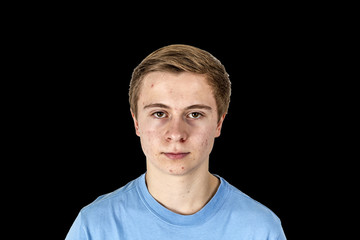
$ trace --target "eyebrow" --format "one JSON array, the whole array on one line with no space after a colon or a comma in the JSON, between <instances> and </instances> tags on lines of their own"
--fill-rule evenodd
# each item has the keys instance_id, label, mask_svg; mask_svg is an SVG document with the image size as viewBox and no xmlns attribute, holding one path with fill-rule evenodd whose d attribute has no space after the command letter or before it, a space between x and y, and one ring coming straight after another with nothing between
<instances>
[{"instance_id":1,"label":"eyebrow","mask_svg":"<svg viewBox=\"0 0 360 240\"><path fill-rule=\"evenodd\" d=\"M194 104L196 105L192 105L185 108L185 110L196 109L202 109L211 111L212 109L211 107L203 104ZM149 104L145 106L144 105L144 109L151 108L159 108L170 109L171 107L161 103L152 103L154 104Z\"/></svg>"}]
</instances>

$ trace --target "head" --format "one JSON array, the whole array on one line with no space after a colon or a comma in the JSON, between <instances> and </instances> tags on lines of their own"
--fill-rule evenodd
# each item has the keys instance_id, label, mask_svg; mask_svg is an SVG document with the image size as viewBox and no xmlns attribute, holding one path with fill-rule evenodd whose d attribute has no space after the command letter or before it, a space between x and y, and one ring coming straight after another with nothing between
<instances>
[{"instance_id":1,"label":"head","mask_svg":"<svg viewBox=\"0 0 360 240\"><path fill-rule=\"evenodd\" d=\"M204 75L211 89L217 105L218 116L218 120L220 120L221 116L227 113L230 101L231 89L231 83L228 75L224 67L219 60L218 60L208 52L192 46L176 44L172 45L166 46L155 51L148 56L137 66L133 72L130 84L129 99L131 111L137 116L138 108L138 103L140 92L144 78L148 73L157 71L162 72L176 73L187 72Z\"/></svg>"},{"instance_id":2,"label":"head","mask_svg":"<svg viewBox=\"0 0 360 240\"><path fill-rule=\"evenodd\" d=\"M170 45L157 50L144 59L134 70L130 85L129 98L131 111L134 121L136 133L140 138L143 151L147 159L147 168L159 170L168 174L185 174L199 168L207 169L209 156L214 143L214 139L220 135L221 129L230 101L230 81L224 67L219 61L206 51L188 45Z\"/></svg>"}]
</instances>

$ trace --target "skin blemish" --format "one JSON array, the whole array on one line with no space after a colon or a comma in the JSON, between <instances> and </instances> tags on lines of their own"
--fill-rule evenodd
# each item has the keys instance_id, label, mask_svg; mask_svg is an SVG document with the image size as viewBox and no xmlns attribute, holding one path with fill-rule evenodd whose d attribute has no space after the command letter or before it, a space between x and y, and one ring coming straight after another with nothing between
<instances>
[{"instance_id":1,"label":"skin blemish","mask_svg":"<svg viewBox=\"0 0 360 240\"><path fill-rule=\"evenodd\" d=\"M208 144L208 139L204 139L206 140L203 142L202 141L202 146L207 146Z\"/></svg>"},{"instance_id":2,"label":"skin blemish","mask_svg":"<svg viewBox=\"0 0 360 240\"><path fill-rule=\"evenodd\" d=\"M155 87L154 86L154 84L151 84L151 88Z\"/></svg>"},{"instance_id":3,"label":"skin blemish","mask_svg":"<svg viewBox=\"0 0 360 240\"><path fill-rule=\"evenodd\" d=\"M181 168L184 169L184 167Z\"/></svg>"}]
</instances>

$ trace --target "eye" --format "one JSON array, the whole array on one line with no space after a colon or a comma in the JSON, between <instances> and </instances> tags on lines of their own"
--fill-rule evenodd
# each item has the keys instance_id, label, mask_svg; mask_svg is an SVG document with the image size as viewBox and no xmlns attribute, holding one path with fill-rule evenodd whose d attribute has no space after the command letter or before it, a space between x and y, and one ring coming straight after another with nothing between
<instances>
[{"instance_id":1,"label":"eye","mask_svg":"<svg viewBox=\"0 0 360 240\"><path fill-rule=\"evenodd\" d=\"M163 112L156 112L152 114L155 118L161 119L166 117L166 114Z\"/></svg>"},{"instance_id":2,"label":"eye","mask_svg":"<svg viewBox=\"0 0 360 240\"><path fill-rule=\"evenodd\" d=\"M198 119L202 117L204 115L198 112L193 112L189 114L188 117L192 119Z\"/></svg>"}]
</instances>

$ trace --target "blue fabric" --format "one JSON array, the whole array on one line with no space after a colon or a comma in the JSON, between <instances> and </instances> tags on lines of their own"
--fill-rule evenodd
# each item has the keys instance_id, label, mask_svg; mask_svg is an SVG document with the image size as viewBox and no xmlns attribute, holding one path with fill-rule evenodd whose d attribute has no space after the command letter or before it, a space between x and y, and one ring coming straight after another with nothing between
<instances>
[{"instance_id":1,"label":"blue fabric","mask_svg":"<svg viewBox=\"0 0 360 240\"><path fill-rule=\"evenodd\" d=\"M279 218L270 210L261 204L247 196L220 177L221 183L214 197L198 212L192 215L183 215L177 214L167 209L157 202L148 192L145 181L145 173L123 187L111 193L99 197L92 203L81 210L67 235L66 240L182 240L218 240L223 239L230 240L234 239L255 240L286 240Z\"/></svg>"}]
</instances>

